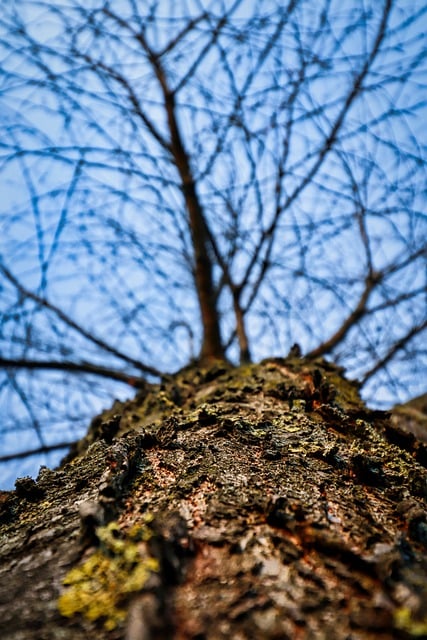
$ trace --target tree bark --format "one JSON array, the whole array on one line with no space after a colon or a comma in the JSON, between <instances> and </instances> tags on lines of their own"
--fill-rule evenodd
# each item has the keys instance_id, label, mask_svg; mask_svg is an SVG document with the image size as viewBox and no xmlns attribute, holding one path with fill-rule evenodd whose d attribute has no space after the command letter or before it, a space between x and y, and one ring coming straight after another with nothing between
<instances>
[{"instance_id":1,"label":"tree bark","mask_svg":"<svg viewBox=\"0 0 427 640\"><path fill-rule=\"evenodd\" d=\"M10 640L157 639L377 639L427 637L427 471L427 446L390 419L387 413L367 409L360 400L356 386L345 380L340 370L325 362L288 358L233 369L223 365L207 369L185 369L167 382L140 391L134 400L116 404L93 421L87 434L57 470L41 469L38 480L18 479L15 491L0 494L0 638Z\"/></svg>"}]
</instances>

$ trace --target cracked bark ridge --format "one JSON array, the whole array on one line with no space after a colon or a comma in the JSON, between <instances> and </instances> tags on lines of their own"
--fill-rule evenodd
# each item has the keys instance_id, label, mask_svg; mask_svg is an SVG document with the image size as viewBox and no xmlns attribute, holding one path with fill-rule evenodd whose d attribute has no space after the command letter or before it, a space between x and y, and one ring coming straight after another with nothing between
<instances>
[{"instance_id":1,"label":"cracked bark ridge","mask_svg":"<svg viewBox=\"0 0 427 640\"><path fill-rule=\"evenodd\" d=\"M93 421L88 433L59 470L41 469L37 482L20 478L14 491L0 495L0 636L8 640L105 638L134 640L175 639L366 639L427 637L427 446L392 421L387 413L366 409L358 395L356 386L346 381L340 370L323 361L308 361L291 357L233 369L225 365L184 371L165 383L143 391L132 401L117 404Z\"/></svg>"}]
</instances>

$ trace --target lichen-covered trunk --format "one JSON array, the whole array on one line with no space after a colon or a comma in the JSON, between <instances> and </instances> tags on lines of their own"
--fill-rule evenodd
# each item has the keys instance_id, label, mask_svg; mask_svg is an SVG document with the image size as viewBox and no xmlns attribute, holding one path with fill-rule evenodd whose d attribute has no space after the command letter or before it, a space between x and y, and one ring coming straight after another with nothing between
<instances>
[{"instance_id":1,"label":"lichen-covered trunk","mask_svg":"<svg viewBox=\"0 0 427 640\"><path fill-rule=\"evenodd\" d=\"M58 471L42 469L37 482L21 478L14 492L2 493L0 505L0 638L9 640L102 639L148 640L153 639L376 639L427 637L427 523L425 503L427 497L426 446L398 428L386 414L365 409L354 386L344 380L337 369L323 362L278 359L236 369L185 370L161 387L156 386L94 420L87 436Z\"/></svg>"}]
</instances>

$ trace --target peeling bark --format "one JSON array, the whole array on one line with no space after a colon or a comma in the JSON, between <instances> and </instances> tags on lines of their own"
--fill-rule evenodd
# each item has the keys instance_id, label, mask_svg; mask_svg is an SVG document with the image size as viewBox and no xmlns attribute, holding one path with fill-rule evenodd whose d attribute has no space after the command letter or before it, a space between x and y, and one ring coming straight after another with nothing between
<instances>
[{"instance_id":1,"label":"peeling bark","mask_svg":"<svg viewBox=\"0 0 427 640\"><path fill-rule=\"evenodd\" d=\"M57 470L42 469L37 480L19 479L14 492L2 492L0 499L0 637L9 640L46 639L208 639L379 639L427 637L427 470L427 447L382 412L368 410L361 402L355 386L345 380L338 369L322 361L312 362L292 358L271 360L235 369L226 366L185 370L166 383L142 390L133 401L119 403L93 421L87 435Z\"/></svg>"}]
</instances>

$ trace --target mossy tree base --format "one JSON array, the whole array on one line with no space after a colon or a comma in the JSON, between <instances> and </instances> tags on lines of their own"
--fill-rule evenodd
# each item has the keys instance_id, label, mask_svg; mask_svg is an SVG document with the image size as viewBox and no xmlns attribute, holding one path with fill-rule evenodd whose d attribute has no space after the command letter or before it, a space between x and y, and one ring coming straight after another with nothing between
<instances>
[{"instance_id":1,"label":"mossy tree base","mask_svg":"<svg viewBox=\"0 0 427 640\"><path fill-rule=\"evenodd\" d=\"M88 434L58 471L42 470L37 482L21 478L15 492L2 493L0 505L0 637L11 640L100 638L138 640L162 638L183 639L376 639L427 637L427 453L426 446L391 423L387 414L366 409L358 396L356 387L345 380L337 369L327 363L277 359L236 369L219 365L207 370L189 369L164 384L140 393L135 400L116 405L93 422Z\"/></svg>"}]
</instances>

